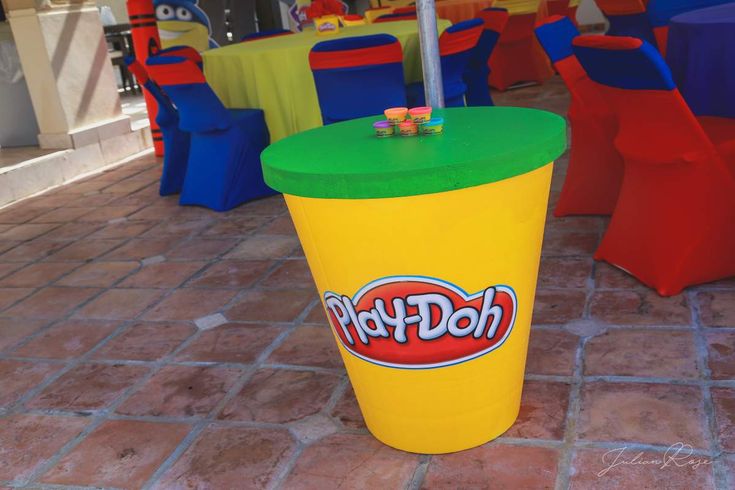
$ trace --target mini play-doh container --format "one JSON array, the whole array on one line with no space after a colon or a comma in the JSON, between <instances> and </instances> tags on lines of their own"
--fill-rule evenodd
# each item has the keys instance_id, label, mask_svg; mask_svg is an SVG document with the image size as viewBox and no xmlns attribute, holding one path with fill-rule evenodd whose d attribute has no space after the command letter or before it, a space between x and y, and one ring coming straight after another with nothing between
<instances>
[{"instance_id":1,"label":"mini play-doh container","mask_svg":"<svg viewBox=\"0 0 735 490\"><path fill-rule=\"evenodd\" d=\"M412 121L408 120L403 122L398 125L399 133L402 136L414 136L418 135L418 128L417 124Z\"/></svg>"},{"instance_id":2,"label":"mini play-doh container","mask_svg":"<svg viewBox=\"0 0 735 490\"><path fill-rule=\"evenodd\" d=\"M329 15L314 19L314 23L317 35L328 35L335 34L339 32L339 17L335 15Z\"/></svg>"},{"instance_id":3,"label":"mini play-doh container","mask_svg":"<svg viewBox=\"0 0 735 490\"><path fill-rule=\"evenodd\" d=\"M431 107L417 107L409 109L408 113L410 118L417 124L423 124L427 122L431 119L432 109Z\"/></svg>"},{"instance_id":4,"label":"mini play-doh container","mask_svg":"<svg viewBox=\"0 0 735 490\"><path fill-rule=\"evenodd\" d=\"M266 184L282 192L299 237L332 332L369 431L383 443L405 451L434 454L458 451L484 444L508 430L519 413L525 365L553 162L567 147L565 119L548 112L512 107L470 107L434 110L453 129L441 137L381 140L365 136L365 126L376 121L375 117L342 122L295 134L268 147L261 155Z\"/></svg>"},{"instance_id":5,"label":"mini play-doh container","mask_svg":"<svg viewBox=\"0 0 735 490\"><path fill-rule=\"evenodd\" d=\"M382 121L374 122L373 126L375 133L377 137L387 137L395 135L395 126L388 121Z\"/></svg>"},{"instance_id":6,"label":"mini play-doh container","mask_svg":"<svg viewBox=\"0 0 735 490\"><path fill-rule=\"evenodd\" d=\"M408 108L402 107L397 107L393 108L385 109L384 114L387 120L391 122L392 124L397 125L406 120L406 117L408 113Z\"/></svg>"},{"instance_id":7,"label":"mini play-doh container","mask_svg":"<svg viewBox=\"0 0 735 490\"><path fill-rule=\"evenodd\" d=\"M429 135L441 134L443 131L444 119L440 117L436 117L431 119L427 122L421 126L421 130L422 134Z\"/></svg>"}]
</instances>

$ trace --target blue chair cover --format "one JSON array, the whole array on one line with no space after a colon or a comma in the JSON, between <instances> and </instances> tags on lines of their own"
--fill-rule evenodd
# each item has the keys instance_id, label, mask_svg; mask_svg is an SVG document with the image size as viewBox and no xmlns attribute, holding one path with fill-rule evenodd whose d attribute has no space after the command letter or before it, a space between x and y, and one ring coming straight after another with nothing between
<instances>
[{"instance_id":1,"label":"blue chair cover","mask_svg":"<svg viewBox=\"0 0 735 490\"><path fill-rule=\"evenodd\" d=\"M463 75L463 79L467 87L465 97L467 106L494 106L490 93L488 79L490 74L489 59L503 30L499 26L494 29L488 26L487 21L476 47L472 50L471 55ZM480 13L487 15L496 15L501 18L496 22L504 27L507 21L508 10L499 8L488 8Z\"/></svg>"},{"instance_id":2,"label":"blue chair cover","mask_svg":"<svg viewBox=\"0 0 735 490\"><path fill-rule=\"evenodd\" d=\"M247 201L276 193L263 182L260 154L269 143L269 136L262 111L255 109L227 110L206 82L203 75L192 61L176 57L151 57L147 62L150 74L163 88L179 109L179 128L192 134L187 171L180 199L181 205L201 205L217 211L227 211Z\"/></svg>"},{"instance_id":3,"label":"blue chair cover","mask_svg":"<svg viewBox=\"0 0 735 490\"><path fill-rule=\"evenodd\" d=\"M556 63L573 55L572 43L573 39L580 35L579 31L572 21L567 17L556 16L559 19L553 22L549 18L545 24L536 26L535 31L536 36L544 50L549 57L552 63Z\"/></svg>"},{"instance_id":4,"label":"blue chair cover","mask_svg":"<svg viewBox=\"0 0 735 490\"><path fill-rule=\"evenodd\" d=\"M385 109L391 107L401 107L406 105L401 45L395 37L385 34L346 38L320 42L312 48L309 58L317 91L323 121L325 125L366 116L382 114Z\"/></svg>"},{"instance_id":5,"label":"blue chair cover","mask_svg":"<svg viewBox=\"0 0 735 490\"><path fill-rule=\"evenodd\" d=\"M463 79L463 75L475 47L481 35L483 22L479 19L471 19L454 25L446 29L439 39L441 58L441 64L445 107L462 107L466 104L464 99L467 86ZM426 104L423 83L410 84L407 88L408 101L410 106L422 106ZM462 49L457 51L445 48L456 38L461 38ZM464 36L474 30L477 31L477 38ZM445 54L448 50L452 54Z\"/></svg>"},{"instance_id":6,"label":"blue chair cover","mask_svg":"<svg viewBox=\"0 0 735 490\"><path fill-rule=\"evenodd\" d=\"M179 45L175 46L172 46L168 48L162 49L155 53L155 56L169 56L182 57L194 62L198 66L200 70L203 70L203 59L200 53L193 47L186 45Z\"/></svg>"},{"instance_id":7,"label":"blue chair cover","mask_svg":"<svg viewBox=\"0 0 735 490\"><path fill-rule=\"evenodd\" d=\"M611 87L629 90L661 90L668 91L676 88L670 70L656 48L646 41L641 42L635 41L639 46L633 45L634 40L632 38L627 49L600 49L596 47L580 46L573 46L573 50L589 77L597 83Z\"/></svg>"},{"instance_id":8,"label":"blue chair cover","mask_svg":"<svg viewBox=\"0 0 735 490\"><path fill-rule=\"evenodd\" d=\"M656 41L654 33L646 12L639 13L626 15L612 15L608 16L610 26L607 34L611 36L632 37L642 39L656 46Z\"/></svg>"},{"instance_id":9,"label":"blue chair cover","mask_svg":"<svg viewBox=\"0 0 735 490\"><path fill-rule=\"evenodd\" d=\"M379 17L375 19L374 23L392 22L397 21L416 20L418 15L414 12L409 13L386 14Z\"/></svg>"},{"instance_id":10,"label":"blue chair cover","mask_svg":"<svg viewBox=\"0 0 735 490\"><path fill-rule=\"evenodd\" d=\"M132 72L143 86L156 100L158 107L156 122L160 129L164 146L164 154L162 174L159 187L159 194L162 196L180 193L185 179L190 145L190 134L179 129L179 114L168 97L158 85L148 77L143 66L132 57L128 57L124 60Z\"/></svg>"}]
</instances>

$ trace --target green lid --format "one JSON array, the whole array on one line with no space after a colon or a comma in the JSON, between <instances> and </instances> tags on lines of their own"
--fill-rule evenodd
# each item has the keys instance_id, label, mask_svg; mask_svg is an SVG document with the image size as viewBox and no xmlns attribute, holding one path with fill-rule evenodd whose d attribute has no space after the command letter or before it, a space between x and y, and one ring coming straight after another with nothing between
<instances>
[{"instance_id":1,"label":"green lid","mask_svg":"<svg viewBox=\"0 0 735 490\"><path fill-rule=\"evenodd\" d=\"M494 182L527 173L553 161L565 151L567 142L566 123L562 117L545 111L508 107L472 107L435 110L433 115L444 117L444 134L413 137L376 138L372 123L383 118L376 116L330 125L296 134L281 140L268 147L261 155L265 180L271 187L283 193L305 197L350 199L398 197L443 192Z\"/></svg>"}]
</instances>

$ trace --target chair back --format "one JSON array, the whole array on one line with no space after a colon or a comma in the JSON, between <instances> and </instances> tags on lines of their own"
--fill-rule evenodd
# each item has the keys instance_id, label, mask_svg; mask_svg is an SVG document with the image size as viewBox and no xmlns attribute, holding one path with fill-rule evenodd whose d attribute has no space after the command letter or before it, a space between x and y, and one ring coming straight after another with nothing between
<instances>
[{"instance_id":1,"label":"chair back","mask_svg":"<svg viewBox=\"0 0 735 490\"><path fill-rule=\"evenodd\" d=\"M394 11L392 7L380 7L376 8L370 8L365 10L364 14L365 20L366 18L367 23L373 23L381 16L390 14Z\"/></svg>"},{"instance_id":2,"label":"chair back","mask_svg":"<svg viewBox=\"0 0 735 490\"><path fill-rule=\"evenodd\" d=\"M675 161L692 157L701 157L703 153L716 153L712 144L676 87L666 63L654 46L637 38L602 36L579 36L573 42L573 51L589 77L599 85L617 118L619 128L615 143L622 155L638 159L658 161Z\"/></svg>"},{"instance_id":3,"label":"chair back","mask_svg":"<svg viewBox=\"0 0 735 490\"><path fill-rule=\"evenodd\" d=\"M482 19L477 18L460 22L446 29L441 35L439 39L439 49L441 58L442 74L445 87L454 80L461 80L461 77L483 33L483 28L484 24Z\"/></svg>"},{"instance_id":4,"label":"chair back","mask_svg":"<svg viewBox=\"0 0 735 490\"><path fill-rule=\"evenodd\" d=\"M159 50L154 56L171 56L184 58L193 62L201 69L203 69L203 59L200 53L194 47L183 45L178 46L174 46L164 49Z\"/></svg>"},{"instance_id":5,"label":"chair back","mask_svg":"<svg viewBox=\"0 0 735 490\"><path fill-rule=\"evenodd\" d=\"M393 14L382 15L376 18L373 23L379 23L400 21L413 20L417 20L417 15L414 11L413 13Z\"/></svg>"},{"instance_id":6,"label":"chair back","mask_svg":"<svg viewBox=\"0 0 735 490\"><path fill-rule=\"evenodd\" d=\"M487 65L491 53L505 29L508 23L510 17L507 9L499 8L488 8L479 12L478 16L483 22L483 30L477 45L473 52L471 63L473 64L479 61Z\"/></svg>"},{"instance_id":7,"label":"chair back","mask_svg":"<svg viewBox=\"0 0 735 490\"><path fill-rule=\"evenodd\" d=\"M656 39L646 11L646 4L647 0L595 0L598 6L607 18L610 24L607 34L611 36L635 37L656 45Z\"/></svg>"},{"instance_id":8,"label":"chair back","mask_svg":"<svg viewBox=\"0 0 735 490\"><path fill-rule=\"evenodd\" d=\"M569 17L558 15L548 17L538 24L535 29L535 34L543 49L571 92L572 92L580 78L587 78L586 74L576 58L572 48L572 41L581 34Z\"/></svg>"},{"instance_id":9,"label":"chair back","mask_svg":"<svg viewBox=\"0 0 735 490\"><path fill-rule=\"evenodd\" d=\"M141 63L131 56L126 58L125 62L129 70L136 78L141 85L153 96L157 103L158 107L158 111L156 117L156 123L161 127L177 125L178 121L178 113L176 109L169 98L155 81L150 78L146 69Z\"/></svg>"},{"instance_id":10,"label":"chair back","mask_svg":"<svg viewBox=\"0 0 735 490\"><path fill-rule=\"evenodd\" d=\"M273 29L271 30L266 30L253 33L245 35L240 39L240 42L250 42L258 40L289 35L294 34L294 32L290 30L284 29Z\"/></svg>"},{"instance_id":11,"label":"chair back","mask_svg":"<svg viewBox=\"0 0 735 490\"><path fill-rule=\"evenodd\" d=\"M490 71L489 59L509 19L509 14L506 9L496 8L488 8L479 12L478 17L483 23L483 29L476 46L471 52L463 77L468 89L466 95L467 105L493 105L489 92L488 79Z\"/></svg>"},{"instance_id":12,"label":"chair back","mask_svg":"<svg viewBox=\"0 0 735 490\"><path fill-rule=\"evenodd\" d=\"M181 57L165 56L148 57L146 64L149 76L163 88L178 109L180 129L190 132L205 132L228 129L231 125L231 119L229 113L212 89L207 83L201 70L190 60Z\"/></svg>"},{"instance_id":13,"label":"chair back","mask_svg":"<svg viewBox=\"0 0 735 490\"><path fill-rule=\"evenodd\" d=\"M402 47L395 37L385 34L367 36L351 37L320 42L313 47L309 55L309 61L313 74L324 124L326 124L373 115L382 114L386 108L406 105Z\"/></svg>"}]
</instances>

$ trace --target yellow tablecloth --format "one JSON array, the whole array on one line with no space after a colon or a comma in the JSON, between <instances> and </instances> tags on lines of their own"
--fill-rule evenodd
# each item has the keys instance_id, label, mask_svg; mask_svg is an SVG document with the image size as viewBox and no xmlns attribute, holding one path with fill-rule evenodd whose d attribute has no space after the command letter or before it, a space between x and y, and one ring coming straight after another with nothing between
<instances>
[{"instance_id":1,"label":"yellow tablecloth","mask_svg":"<svg viewBox=\"0 0 735 490\"><path fill-rule=\"evenodd\" d=\"M421 81L421 64L416 21L403 21L342 28L336 36L318 36L312 31L233 45L203 52L205 76L207 80L227 108L260 108L264 110L267 124L273 142L295 133L321 126L322 122L316 90L308 61L308 54L314 44L328 39L384 33L390 34L399 39L403 48L406 83ZM451 23L443 19L438 21L439 33L443 32Z\"/></svg>"},{"instance_id":2,"label":"yellow tablecloth","mask_svg":"<svg viewBox=\"0 0 735 490\"><path fill-rule=\"evenodd\" d=\"M435 3L437 16L438 18L450 20L453 24L477 17L479 12L483 9L492 7L495 0L440 0Z\"/></svg>"}]
</instances>

